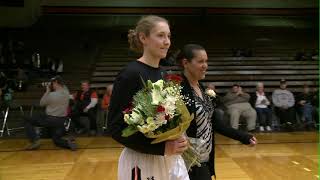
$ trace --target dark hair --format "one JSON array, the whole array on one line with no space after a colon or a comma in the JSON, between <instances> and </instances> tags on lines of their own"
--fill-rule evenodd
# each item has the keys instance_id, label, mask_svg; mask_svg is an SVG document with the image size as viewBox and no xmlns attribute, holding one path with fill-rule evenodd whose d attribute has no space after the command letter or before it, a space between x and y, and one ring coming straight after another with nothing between
<instances>
[{"instance_id":1,"label":"dark hair","mask_svg":"<svg viewBox=\"0 0 320 180\"><path fill-rule=\"evenodd\" d=\"M232 88L233 87L240 87L240 85L238 84L233 84Z\"/></svg>"},{"instance_id":2,"label":"dark hair","mask_svg":"<svg viewBox=\"0 0 320 180\"><path fill-rule=\"evenodd\" d=\"M179 54L177 56L176 60L178 65L182 66L182 60L185 59L190 62L194 57L195 55L195 53L193 52L201 50L205 50L201 45L195 44L187 44L182 48L184 49L180 50Z\"/></svg>"},{"instance_id":3,"label":"dark hair","mask_svg":"<svg viewBox=\"0 0 320 180\"><path fill-rule=\"evenodd\" d=\"M168 24L169 24L167 20L164 18L158 16L152 15L148 15L150 16L145 16L140 19L137 24L135 28L136 29L130 29L128 32L128 40L130 47L130 49L136 52L141 53L143 52L143 46L139 38L139 33L143 33L147 36L149 36L151 29L159 22L164 22Z\"/></svg>"},{"instance_id":4,"label":"dark hair","mask_svg":"<svg viewBox=\"0 0 320 180\"><path fill-rule=\"evenodd\" d=\"M58 75L50 79L51 82L56 82L61 85L65 85L64 81L61 76Z\"/></svg>"},{"instance_id":5,"label":"dark hair","mask_svg":"<svg viewBox=\"0 0 320 180\"><path fill-rule=\"evenodd\" d=\"M80 84L87 83L85 84L90 84L90 81L88 80L84 80L80 81Z\"/></svg>"}]
</instances>

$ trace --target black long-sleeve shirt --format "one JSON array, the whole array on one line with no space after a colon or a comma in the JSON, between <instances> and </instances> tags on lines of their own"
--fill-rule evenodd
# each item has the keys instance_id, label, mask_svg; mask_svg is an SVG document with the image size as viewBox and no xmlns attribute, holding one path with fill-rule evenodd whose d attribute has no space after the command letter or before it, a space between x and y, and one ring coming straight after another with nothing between
<instances>
[{"instance_id":1,"label":"black long-sleeve shirt","mask_svg":"<svg viewBox=\"0 0 320 180\"><path fill-rule=\"evenodd\" d=\"M148 80L155 82L162 78L163 71L159 68L155 68L147 65L139 61L134 61L129 63L127 67L120 72L116 79L114 83L114 87L110 102L108 117L108 126L111 132L113 140L114 139L125 146L139 152L149 154L160 155L164 155L165 147L165 143L151 144L152 139L146 138L142 133L138 132L128 137L122 137L122 130L128 126L124 121L123 117L124 117L123 111L129 106L133 99L133 97L139 90L143 88L142 78L145 82Z\"/></svg>"}]
</instances>

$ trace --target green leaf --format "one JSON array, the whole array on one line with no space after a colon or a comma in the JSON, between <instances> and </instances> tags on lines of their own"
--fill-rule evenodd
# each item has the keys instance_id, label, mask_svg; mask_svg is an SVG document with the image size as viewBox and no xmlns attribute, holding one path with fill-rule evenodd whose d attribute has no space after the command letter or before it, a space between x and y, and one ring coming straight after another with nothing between
<instances>
[{"instance_id":1,"label":"green leaf","mask_svg":"<svg viewBox=\"0 0 320 180\"><path fill-rule=\"evenodd\" d=\"M138 133L138 129L136 127L132 126L129 126L123 130L122 133L122 137L127 137L132 135L136 133L137 131Z\"/></svg>"}]
</instances>

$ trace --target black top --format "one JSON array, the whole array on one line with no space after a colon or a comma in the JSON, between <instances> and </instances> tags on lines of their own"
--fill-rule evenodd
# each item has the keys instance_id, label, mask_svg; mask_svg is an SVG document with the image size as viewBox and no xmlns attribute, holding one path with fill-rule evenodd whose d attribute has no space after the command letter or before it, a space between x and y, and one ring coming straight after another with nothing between
<instances>
[{"instance_id":1,"label":"black top","mask_svg":"<svg viewBox=\"0 0 320 180\"><path fill-rule=\"evenodd\" d=\"M121 71L118 75L114 83L113 93L111 97L109 110L108 117L108 127L112 135L112 138L127 147L134 150L142 153L158 155L164 155L165 147L165 143L151 144L152 139L146 138L142 133L138 132L128 137L122 137L122 130L128 126L124 121L123 117L124 117L123 111L128 108L133 99L133 97L139 90L143 88L142 77L144 81L150 80L155 83L157 80L162 79L163 71L159 68L155 68L147 65L139 61L133 61L128 64L126 68Z\"/></svg>"},{"instance_id":2,"label":"black top","mask_svg":"<svg viewBox=\"0 0 320 180\"><path fill-rule=\"evenodd\" d=\"M301 92L303 93L298 94L296 97L296 102L297 106L302 106L298 103L302 100L304 100L307 102L305 103L309 103L313 105L314 105L318 102L315 103L316 95L310 92L308 93Z\"/></svg>"},{"instance_id":3,"label":"black top","mask_svg":"<svg viewBox=\"0 0 320 180\"><path fill-rule=\"evenodd\" d=\"M257 93L255 92L251 94L250 95L250 99L249 101L253 108L255 108L256 103L257 99ZM265 93L266 98L267 98L270 103L268 106L268 108L271 108L272 99L272 95L269 93Z\"/></svg>"},{"instance_id":4,"label":"black top","mask_svg":"<svg viewBox=\"0 0 320 180\"><path fill-rule=\"evenodd\" d=\"M222 121L218 119L213 119L213 115L211 120L213 128L212 133L217 132L225 136L239 141L244 144L250 144L250 140L253 136L249 134L232 128L228 126ZM190 114L195 114L196 116L196 107L194 94L192 89L186 77L182 77L184 79L181 84L182 88L182 94L193 102L194 103L188 103L187 105L188 111L189 109ZM209 161L208 163L210 171L211 176L215 175L214 162L214 149L215 139L213 134L212 139L212 149L209 157ZM188 127L187 133L188 137L191 137L196 138L197 136L197 125L196 121L192 121L189 128ZM200 89L201 87L203 92L204 91L204 87L200 84Z\"/></svg>"}]
</instances>

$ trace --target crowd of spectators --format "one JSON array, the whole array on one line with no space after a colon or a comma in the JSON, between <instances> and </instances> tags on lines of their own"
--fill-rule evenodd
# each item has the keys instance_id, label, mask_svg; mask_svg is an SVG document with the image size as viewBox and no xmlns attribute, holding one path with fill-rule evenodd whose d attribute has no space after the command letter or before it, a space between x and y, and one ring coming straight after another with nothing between
<instances>
[{"instance_id":1,"label":"crowd of spectators","mask_svg":"<svg viewBox=\"0 0 320 180\"><path fill-rule=\"evenodd\" d=\"M217 94L216 98L213 100L215 104L216 110L214 117L222 119L232 127L239 130L239 125L246 124L246 131L253 131L268 132L278 130L290 131L299 130L315 130L318 126L319 109L318 105L319 95L319 90L311 90L308 85L304 84L303 87L303 92L295 94L290 91L287 87L287 83L285 79L280 79L279 88L275 89L272 93L266 93L262 82L257 83L255 92L250 94L243 91L239 84L234 84L231 90L224 96L220 96ZM206 86L209 89L215 90L215 84L211 83Z\"/></svg>"}]
</instances>

